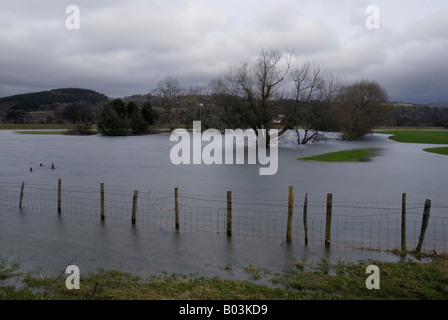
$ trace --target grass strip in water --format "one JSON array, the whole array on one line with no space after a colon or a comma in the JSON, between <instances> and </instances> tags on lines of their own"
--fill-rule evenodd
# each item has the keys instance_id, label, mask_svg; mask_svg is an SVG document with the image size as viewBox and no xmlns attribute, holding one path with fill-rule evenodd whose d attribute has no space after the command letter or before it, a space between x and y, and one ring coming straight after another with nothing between
<instances>
[{"instance_id":1,"label":"grass strip in water","mask_svg":"<svg viewBox=\"0 0 448 320\"><path fill-rule=\"evenodd\" d=\"M423 150L427 152L434 153L444 155L448 155L448 147L439 147L437 148L428 148Z\"/></svg>"},{"instance_id":2,"label":"grass strip in water","mask_svg":"<svg viewBox=\"0 0 448 320\"><path fill-rule=\"evenodd\" d=\"M388 134L393 135L389 139L399 142L408 143L433 144L448 144L448 130L378 130L374 133L383 134Z\"/></svg>"},{"instance_id":3,"label":"grass strip in water","mask_svg":"<svg viewBox=\"0 0 448 320\"><path fill-rule=\"evenodd\" d=\"M4 123L0 124L0 130L56 130L71 129L75 127L75 125L73 124L2 124Z\"/></svg>"},{"instance_id":4,"label":"grass strip in water","mask_svg":"<svg viewBox=\"0 0 448 320\"><path fill-rule=\"evenodd\" d=\"M297 160L314 161L337 162L353 162L365 160L371 157L373 153L373 149L354 149L352 150L347 150L329 153L309 157L299 158Z\"/></svg>"},{"instance_id":5,"label":"grass strip in water","mask_svg":"<svg viewBox=\"0 0 448 320\"><path fill-rule=\"evenodd\" d=\"M41 131L16 131L16 133L23 134L31 134L36 135L34 134L45 135L55 135L64 134L65 131L59 131L61 130L55 131L47 130L43 130Z\"/></svg>"}]
</instances>

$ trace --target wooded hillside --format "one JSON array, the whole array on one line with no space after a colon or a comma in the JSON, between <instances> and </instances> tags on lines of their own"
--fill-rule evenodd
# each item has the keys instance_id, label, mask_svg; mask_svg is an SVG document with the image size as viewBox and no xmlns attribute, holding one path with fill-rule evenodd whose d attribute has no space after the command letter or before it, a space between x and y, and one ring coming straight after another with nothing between
<instances>
[{"instance_id":1,"label":"wooded hillside","mask_svg":"<svg viewBox=\"0 0 448 320\"><path fill-rule=\"evenodd\" d=\"M75 88L64 88L53 90L21 94L0 98L0 118L2 122L17 123L51 123L63 118L62 114L66 106L73 105L77 105L83 107L93 107L109 100L106 96L91 90Z\"/></svg>"}]
</instances>

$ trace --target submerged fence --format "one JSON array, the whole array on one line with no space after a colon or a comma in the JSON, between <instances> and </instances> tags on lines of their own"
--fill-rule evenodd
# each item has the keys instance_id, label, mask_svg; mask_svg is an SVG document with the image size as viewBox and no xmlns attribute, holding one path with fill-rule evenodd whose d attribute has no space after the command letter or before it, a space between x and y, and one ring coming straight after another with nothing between
<instances>
[{"instance_id":1,"label":"submerged fence","mask_svg":"<svg viewBox=\"0 0 448 320\"><path fill-rule=\"evenodd\" d=\"M406 203L406 193L396 203L339 201L328 193L326 199L312 200L311 195L305 194L302 199L294 198L294 187L289 187L284 199L255 199L251 200L235 197L231 191L223 192L223 197L188 194L176 187L173 192L160 194L149 190L123 190L107 187L102 183L96 188L84 188L64 187L60 179L55 186L47 186L25 183L0 182L0 211L8 212L8 208L18 208L33 212L64 215L72 215L92 219L145 225L151 230L172 230L213 233L230 237L272 239L281 243L288 242L354 248L385 250L397 249L422 251L435 250L439 252L447 252L448 204L432 203L429 199L422 203Z\"/></svg>"}]
</instances>

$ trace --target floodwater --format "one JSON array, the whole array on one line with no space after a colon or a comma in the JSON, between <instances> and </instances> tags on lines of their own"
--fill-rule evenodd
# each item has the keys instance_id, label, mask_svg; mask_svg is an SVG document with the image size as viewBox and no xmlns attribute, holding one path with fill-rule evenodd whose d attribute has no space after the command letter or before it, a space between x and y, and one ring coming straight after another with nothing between
<instances>
[{"instance_id":1,"label":"floodwater","mask_svg":"<svg viewBox=\"0 0 448 320\"><path fill-rule=\"evenodd\" d=\"M168 134L122 137L46 135L25 135L9 131L0 131L0 183L14 184L19 192L22 181L31 186L56 186L60 178L64 187L84 190L99 188L100 183L113 190L141 190L142 194L172 194L176 186L182 194L225 199L227 190L231 190L234 199L244 199L255 204L262 201L287 204L289 186L294 186L294 195L299 207L307 193L309 200L325 204L327 193L332 193L334 203L350 204L337 209L341 215L362 214L368 203L392 204L394 210L400 207L402 193L407 193L407 203L413 206L420 204L415 210L419 214L426 199L431 199L434 206L431 213L436 225L428 227L428 234L437 230L438 236L429 236L427 249L445 250L446 243L439 243L441 238L445 240L447 209L448 157L421 151L431 145L396 143L384 135L374 134L355 141L341 141L335 133L328 141L302 146L295 144L293 135L280 137L278 172L271 176L259 175L260 165L173 165L170 160L170 150L175 144ZM346 245L323 247L323 240L306 246L301 239L286 245L280 238L269 239L252 237L250 233L230 238L214 232L179 231L163 228L152 228L148 225L85 219L81 216L37 212L32 208L4 205L0 204L0 254L18 261L24 269L52 275L71 264L79 265L81 271L99 268L112 268L144 275L161 272L242 278L247 277L243 268L251 264L274 271L280 271L291 267L295 261L318 261L322 256L332 260L359 260L378 259L398 262L402 258L382 251L358 250ZM371 148L377 150L369 161L343 163L329 163L297 160L297 158L353 148ZM398 247L394 241L400 237L398 229L388 248ZM409 246L414 246L414 236L409 242ZM50 170L51 163L55 164L56 170ZM299 229L298 217L294 231Z\"/></svg>"}]
</instances>

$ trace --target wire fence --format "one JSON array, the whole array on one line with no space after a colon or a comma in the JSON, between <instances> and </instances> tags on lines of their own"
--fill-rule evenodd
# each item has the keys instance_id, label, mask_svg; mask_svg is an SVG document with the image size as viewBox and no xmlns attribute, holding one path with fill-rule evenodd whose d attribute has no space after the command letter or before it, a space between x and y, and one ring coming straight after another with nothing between
<instances>
[{"instance_id":1,"label":"wire fence","mask_svg":"<svg viewBox=\"0 0 448 320\"><path fill-rule=\"evenodd\" d=\"M131 223L134 214L135 224L145 225L151 230L176 230L192 232L200 232L228 236L230 227L232 237L274 240L282 243L286 241L290 229L290 240L296 243L302 243L323 245L326 239L328 227L328 201L308 199L291 203L287 199L257 199L229 198L223 197L190 194L181 192L158 193L151 190L139 191L137 200L134 196L134 190L123 190L107 187L101 192L100 188L86 188L49 186L26 183L0 182L0 212L7 213L10 207L37 213L69 215L87 219L99 220L103 215L105 221L112 221L122 223ZM335 200L331 202L331 246L381 250L391 250L405 246L410 251L416 247L422 232L423 213L425 209L425 203L406 203L405 212L406 239L402 240L403 202L390 203L378 202L352 202ZM425 233L422 251L447 252L448 204L433 203Z\"/></svg>"}]
</instances>

